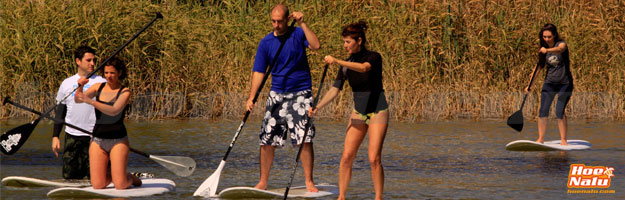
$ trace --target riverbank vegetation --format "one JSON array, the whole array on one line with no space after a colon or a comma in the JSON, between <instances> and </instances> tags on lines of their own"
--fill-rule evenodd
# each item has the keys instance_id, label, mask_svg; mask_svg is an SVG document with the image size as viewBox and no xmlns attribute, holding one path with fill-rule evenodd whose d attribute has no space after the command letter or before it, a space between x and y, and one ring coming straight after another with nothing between
<instances>
[{"instance_id":1,"label":"riverbank vegetation","mask_svg":"<svg viewBox=\"0 0 625 200\"><path fill-rule=\"evenodd\" d=\"M571 68L576 88L567 109L568 118L625 120L625 0L548 1L481 0L473 1L355 1L311 0L306 1L286 1L292 11L300 11L322 42L322 50L308 52L315 92L323 70L322 57L329 54L345 58L340 32L343 25L361 20L367 21L370 26L368 33L369 49L380 52L383 58L384 80L393 120L435 120L460 118L479 119L504 119L519 109L525 87L537 60L539 30L546 22L557 25L571 52ZM160 11L164 16L121 52L120 56L127 61L130 73L126 83L134 92L129 116L137 118L181 118L240 119L248 93L252 65L258 42L271 31L269 12L275 1L246 1L240 0L206 1L140 0L136 1L110 0L69 1L61 0L4 0L0 4L0 97L10 96L14 101L42 111L53 105L57 90L62 80L76 73L72 52L77 46L85 44L97 49L99 60L105 59ZM343 92L331 106L320 113L320 117L339 119L346 117L352 106L351 92ZM545 70L537 76L524 111L526 117L537 117L540 90ZM32 116L6 104L1 107L0 118ZM323 89L327 90L336 74L337 66L331 66ZM253 115L259 118L265 97L261 97Z\"/></svg>"}]
</instances>

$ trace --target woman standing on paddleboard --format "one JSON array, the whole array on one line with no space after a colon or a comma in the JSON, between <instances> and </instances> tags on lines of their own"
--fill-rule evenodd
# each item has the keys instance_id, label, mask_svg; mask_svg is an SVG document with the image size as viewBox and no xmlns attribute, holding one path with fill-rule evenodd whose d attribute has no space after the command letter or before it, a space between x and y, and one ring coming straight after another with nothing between
<instances>
[{"instance_id":1,"label":"woman standing on paddleboard","mask_svg":"<svg viewBox=\"0 0 625 200\"><path fill-rule=\"evenodd\" d=\"M102 73L108 82L95 84L83 92L83 87L89 80L81 77L78 81L79 86L75 95L75 101L78 103L85 103L94 105L96 114L96 123L94 127L92 139L89 150L89 154L91 183L94 189L103 189L112 181L116 189L127 189L132 185L139 186L142 184L140 179L126 172L126 168L128 163L129 149L129 141L127 135L126 129L123 122L127 105L131 94L130 90L120 83L126 76L127 70L124 62L117 58L113 58L106 63ZM107 174L108 162L110 161L111 173Z\"/></svg>"},{"instance_id":2,"label":"woman standing on paddleboard","mask_svg":"<svg viewBox=\"0 0 625 200\"><path fill-rule=\"evenodd\" d=\"M336 97L347 80L352 88L354 100L354 108L351 114L345 138L344 147L339 169L339 199L345 199L346 191L351 178L352 166L359 147L369 131L369 161L371 165L371 172L377 199L382 199L384 180L383 168L381 162L381 153L388 125L388 106L382 84L382 59L379 53L367 50L365 33L367 29L366 22L361 22L350 24L343 28L342 34L343 40L343 45L350 57L346 60L341 60L329 55L323 59L328 64L338 64L340 67L333 86L324 96L314 111L311 107L309 111L311 117Z\"/></svg>"},{"instance_id":3,"label":"woman standing on paddleboard","mask_svg":"<svg viewBox=\"0 0 625 200\"><path fill-rule=\"evenodd\" d=\"M570 68L569 52L565 41L560 38L555 25L548 23L543 26L539 33L540 45L539 54L540 52L539 65L533 70L540 70L546 66L547 70L541 93L541 102L539 111L538 126L539 137L536 142L543 143L547 125L547 119L551 105L556 94L558 95L556 106L556 116L561 139L561 145L567 145L567 122L565 114L565 109L571 97L573 89L573 80ZM524 90L529 93L529 86Z\"/></svg>"}]
</instances>

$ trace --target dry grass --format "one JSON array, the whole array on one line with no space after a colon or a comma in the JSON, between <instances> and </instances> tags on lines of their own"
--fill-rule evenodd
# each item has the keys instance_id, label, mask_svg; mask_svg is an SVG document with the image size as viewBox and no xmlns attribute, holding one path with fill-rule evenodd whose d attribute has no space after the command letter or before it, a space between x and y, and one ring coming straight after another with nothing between
<instances>
[{"instance_id":1,"label":"dry grass","mask_svg":"<svg viewBox=\"0 0 625 200\"><path fill-rule=\"evenodd\" d=\"M570 48L575 91L567 111L569 118L625 120L625 86L625 0L550 1L475 0L447 1L326 1L313 0L289 2L291 11L301 11L322 42L322 50L309 53L315 91L322 71L321 57L328 54L344 57L339 33L342 25L362 19L369 23L369 48L383 54L384 82L394 120L435 120L461 118L482 119L490 118L503 119L518 109L523 95L521 91L528 79L535 62L538 43L537 32L547 21L556 24ZM82 43L96 48L100 59L104 59L150 20L155 12L160 12L165 16L123 51L120 55L129 61L130 74L127 84L134 90L131 117L174 118L184 117L240 119L248 92L250 72L257 45L261 38L272 30L267 16L275 1L100 1L70 1L4 0L0 7L0 95L10 96L17 102L42 110L52 104L54 93L63 79L75 73L75 67L72 63L72 50ZM351 110L351 95L348 88L321 116L335 119L345 117ZM534 84L535 91L529 97L524 113L527 117L536 117L543 72ZM23 112L9 106L2 106L0 117L25 116ZM333 65L326 80L332 80L337 72ZM264 102L262 96L254 116L258 116Z\"/></svg>"}]
</instances>

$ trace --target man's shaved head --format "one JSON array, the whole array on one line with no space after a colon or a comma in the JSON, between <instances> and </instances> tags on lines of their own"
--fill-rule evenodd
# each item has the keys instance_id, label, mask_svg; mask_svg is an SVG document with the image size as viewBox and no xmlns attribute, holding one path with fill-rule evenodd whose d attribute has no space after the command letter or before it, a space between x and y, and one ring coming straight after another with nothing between
<instances>
[{"instance_id":1,"label":"man's shaved head","mask_svg":"<svg viewBox=\"0 0 625 200\"><path fill-rule=\"evenodd\" d=\"M286 19L288 17L289 13L289 11L287 7L281 4L277 4L279 5L274 6L272 9L271 13L274 14L274 13L278 14L278 13L283 15Z\"/></svg>"},{"instance_id":2,"label":"man's shaved head","mask_svg":"<svg viewBox=\"0 0 625 200\"><path fill-rule=\"evenodd\" d=\"M275 5L272 9L270 16L275 35L278 36L283 34L287 32L288 26L287 24L289 19L289 12L287 7L281 4Z\"/></svg>"}]
</instances>

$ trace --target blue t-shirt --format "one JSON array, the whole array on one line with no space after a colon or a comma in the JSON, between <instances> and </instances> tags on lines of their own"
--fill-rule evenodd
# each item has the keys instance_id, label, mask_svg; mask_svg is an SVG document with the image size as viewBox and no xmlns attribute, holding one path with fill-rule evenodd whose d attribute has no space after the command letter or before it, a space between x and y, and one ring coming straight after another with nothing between
<instances>
[{"instance_id":1,"label":"blue t-shirt","mask_svg":"<svg viewBox=\"0 0 625 200\"><path fill-rule=\"evenodd\" d=\"M271 90L277 92L296 92L311 89L312 85L309 65L307 60L306 49L309 45L302 28L297 27L289 30L285 35L277 37L270 33L262 39L257 50L253 70L255 72L265 73L267 68L271 63L280 46L282 41L286 40L283 48L271 72L272 78L272 85Z\"/></svg>"}]
</instances>

